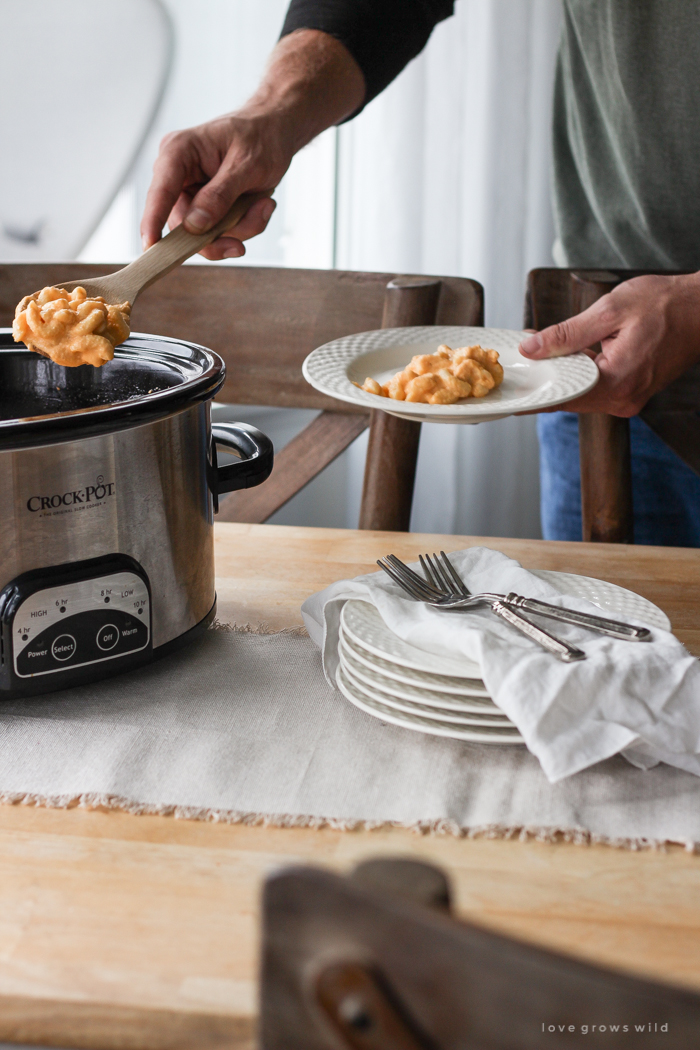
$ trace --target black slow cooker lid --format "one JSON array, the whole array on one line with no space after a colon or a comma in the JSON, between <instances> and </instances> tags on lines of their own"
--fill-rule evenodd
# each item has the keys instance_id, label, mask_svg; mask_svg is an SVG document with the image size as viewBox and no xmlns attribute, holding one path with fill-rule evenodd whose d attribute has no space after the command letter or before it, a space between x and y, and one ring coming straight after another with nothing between
<instances>
[{"instance_id":1,"label":"black slow cooker lid","mask_svg":"<svg viewBox=\"0 0 700 1050\"><path fill-rule=\"evenodd\" d=\"M225 365L218 355L198 345L165 337L135 333L116 349L114 359L97 369L89 364L67 369L13 341L11 329L0 329L0 449L25 447L73 440L137 426L167 416L194 403L214 397L224 382Z\"/></svg>"}]
</instances>

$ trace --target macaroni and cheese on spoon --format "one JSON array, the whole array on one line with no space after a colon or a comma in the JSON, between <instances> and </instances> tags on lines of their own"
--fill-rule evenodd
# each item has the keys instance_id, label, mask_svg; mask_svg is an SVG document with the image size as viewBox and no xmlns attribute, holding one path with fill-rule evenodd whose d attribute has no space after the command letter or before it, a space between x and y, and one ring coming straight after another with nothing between
<instances>
[{"instance_id":1,"label":"macaroni and cheese on spoon","mask_svg":"<svg viewBox=\"0 0 700 1050\"><path fill-rule=\"evenodd\" d=\"M99 367L114 357L114 348L126 339L130 332L130 316L132 305L140 292L186 260L240 221L254 202L269 195L265 193L251 193L240 196L224 218L205 234L191 234L181 225L127 266L110 275L68 282L59 287L48 287L23 298L16 308L13 330L14 339L62 365L70 367L88 364Z\"/></svg>"}]
</instances>

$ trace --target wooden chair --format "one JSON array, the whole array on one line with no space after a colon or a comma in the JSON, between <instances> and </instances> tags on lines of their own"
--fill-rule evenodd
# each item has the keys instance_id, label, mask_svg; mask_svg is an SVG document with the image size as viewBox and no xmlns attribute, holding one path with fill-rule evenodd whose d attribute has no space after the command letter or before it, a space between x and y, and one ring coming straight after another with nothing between
<instances>
[{"instance_id":1,"label":"wooden chair","mask_svg":"<svg viewBox=\"0 0 700 1050\"><path fill-rule=\"evenodd\" d=\"M305 356L316 347L338 336L385 327L437 324L483 325L483 290L476 281L454 277L396 276L392 274L218 266L186 266L176 269L143 293L136 302L132 318L132 329L201 343L220 354L227 365L226 383L218 399L227 402L323 410L306 429L277 454L272 476L262 487L223 496L217 520L262 523L336 458L369 424L370 434L359 528L408 531L421 425L375 411L370 414L315 392L302 377L301 368ZM78 277L109 273L118 267L64 263L0 266L0 324L10 326L18 300L29 291Z\"/></svg>"},{"instance_id":2,"label":"wooden chair","mask_svg":"<svg viewBox=\"0 0 700 1050\"><path fill-rule=\"evenodd\" d=\"M696 1048L700 1026L700 995L613 972L513 940L450 915L450 887L439 869L411 860L374 859L361 864L349 878L313 868L290 868L269 877L264 890L259 1045L262 1050L488 1050L561 1050L583 1041L591 1048L631 1047L647 1050L667 1042L677 1050Z\"/></svg>"},{"instance_id":3,"label":"wooden chair","mask_svg":"<svg viewBox=\"0 0 700 1050\"><path fill-rule=\"evenodd\" d=\"M583 540L625 543L633 542L633 519L629 420L600 413L579 415ZM528 275L524 327L539 330L567 319L585 309L621 282L652 271L615 270L611 271L540 268ZM693 471L700 472L700 364L651 398L639 415Z\"/></svg>"}]
</instances>

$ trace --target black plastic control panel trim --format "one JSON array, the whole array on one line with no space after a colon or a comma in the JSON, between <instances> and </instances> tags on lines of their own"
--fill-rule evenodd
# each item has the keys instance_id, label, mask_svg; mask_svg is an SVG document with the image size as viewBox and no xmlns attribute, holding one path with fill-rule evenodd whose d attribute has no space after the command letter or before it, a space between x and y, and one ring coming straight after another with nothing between
<instances>
[{"instance_id":1,"label":"black plastic control panel trim","mask_svg":"<svg viewBox=\"0 0 700 1050\"><path fill-rule=\"evenodd\" d=\"M80 684L139 666L152 658L150 584L145 570L130 556L116 553L97 558L29 571L15 578L0 591L0 698L27 696Z\"/></svg>"}]
</instances>

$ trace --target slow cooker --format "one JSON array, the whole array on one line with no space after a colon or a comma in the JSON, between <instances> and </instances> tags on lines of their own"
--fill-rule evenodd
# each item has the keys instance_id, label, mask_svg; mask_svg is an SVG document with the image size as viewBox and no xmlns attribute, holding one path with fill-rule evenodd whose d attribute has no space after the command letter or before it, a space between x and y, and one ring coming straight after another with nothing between
<instances>
[{"instance_id":1,"label":"slow cooker","mask_svg":"<svg viewBox=\"0 0 700 1050\"><path fill-rule=\"evenodd\" d=\"M0 329L0 697L11 698L51 691L133 669L185 642L210 623L215 613L213 517L221 493L256 485L268 478L273 464L273 445L264 434L247 424L211 423L210 402L224 382L225 365L219 356L203 347L163 337L134 334L116 350L114 360L97 369L87 365L67 369L13 342L10 329ZM238 457L223 467L216 464L217 442Z\"/></svg>"}]
</instances>

